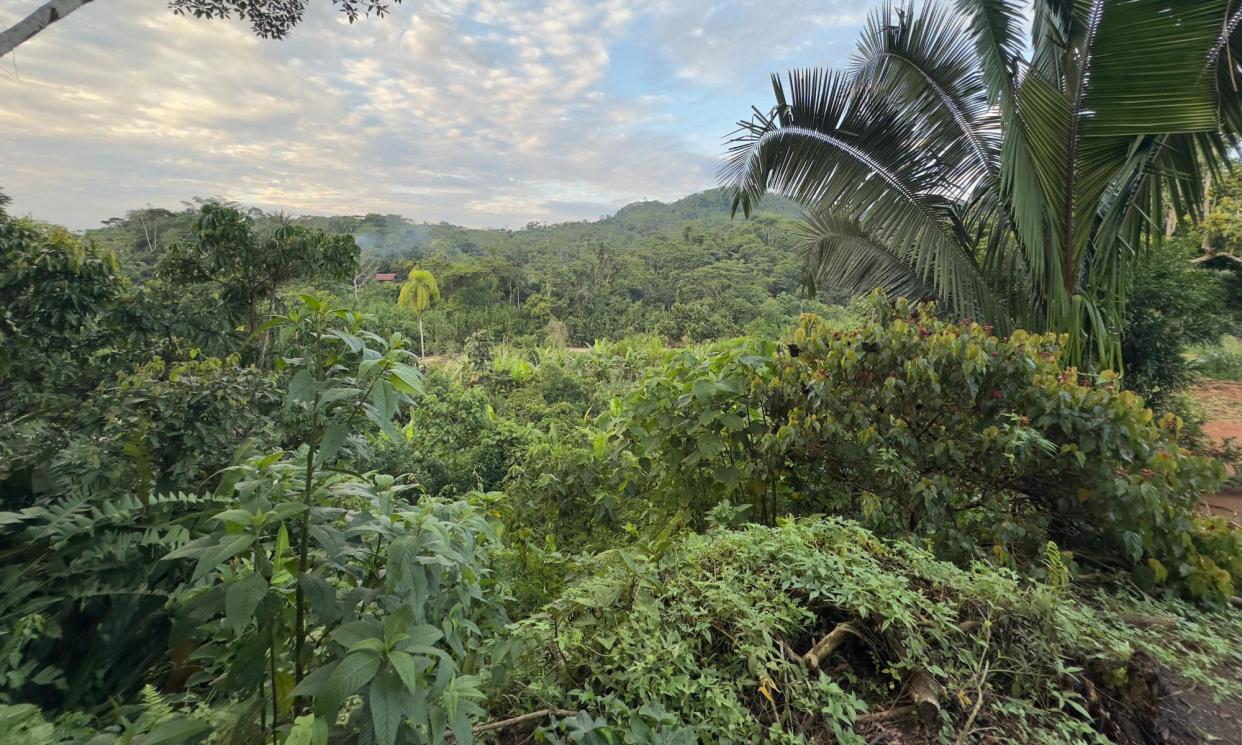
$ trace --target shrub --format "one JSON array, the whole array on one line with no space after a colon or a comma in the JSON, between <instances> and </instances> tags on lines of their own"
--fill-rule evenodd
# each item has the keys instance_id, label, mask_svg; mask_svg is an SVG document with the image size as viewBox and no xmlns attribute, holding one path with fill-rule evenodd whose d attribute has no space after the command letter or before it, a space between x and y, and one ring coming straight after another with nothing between
<instances>
[{"instance_id":1,"label":"shrub","mask_svg":"<svg viewBox=\"0 0 1242 745\"><path fill-rule=\"evenodd\" d=\"M1198 366L1198 371L1207 378L1223 380L1242 380L1242 341L1235 337L1227 335L1221 338L1219 344L1213 345L1205 345L1199 348L1196 361Z\"/></svg>"},{"instance_id":2,"label":"shrub","mask_svg":"<svg viewBox=\"0 0 1242 745\"><path fill-rule=\"evenodd\" d=\"M427 377L424 391L415 398L408 424L397 437L382 432L376 436L372 453L366 461L366 468L394 474L412 474L429 494L460 495L476 489L489 490L498 488L512 464L516 453L522 446L525 433L519 426L495 416L484 393L476 388L464 389L442 375L433 373Z\"/></svg>"},{"instance_id":3,"label":"shrub","mask_svg":"<svg viewBox=\"0 0 1242 745\"><path fill-rule=\"evenodd\" d=\"M986 728L1000 742L1076 743L1100 740L1088 709L1096 707L1082 662L1118 666L1137 651L1192 675L1220 695L1237 695L1240 685L1207 672L1242 662L1242 654L1226 640L1241 628L1236 618L1211 614L1175 627L1139 629L1126 624L1124 617L1166 617L1178 604L1159 606L1100 595L1086 603L1064 591L1055 545L1046 552L1053 582L1024 581L1010 571L979 565L961 569L903 541L884 541L855 523L835 518L817 518L687 536L657 559L614 550L597 556L555 602L519 624L501 644L515 660L512 679L520 682L518 711L554 702L587 711L561 726L571 732L585 724L614 729L614 740L566 739L575 742L670 742L625 729L634 711L661 712L661 728L669 734L690 726L700 742L867 742L855 732L862 712L887 708L917 696L914 680L939 699L936 706L924 700L931 728L944 741L967 741L972 728ZM812 662L806 654L840 628L839 644Z\"/></svg>"},{"instance_id":4,"label":"shrub","mask_svg":"<svg viewBox=\"0 0 1242 745\"><path fill-rule=\"evenodd\" d=\"M704 509L724 498L755 506L752 516L766 521L783 512L833 511L857 516L868 526L889 535L908 535L959 561L986 554L1028 565L1050 538L1076 551L1079 562L1126 566L1146 588L1170 584L1195 596L1221 599L1231 595L1242 568L1242 538L1223 524L1198 515L1199 496L1217 489L1225 474L1214 459L1192 456L1178 443L1180 420L1171 415L1156 418L1135 393L1121 390L1110 373L1093 379L1059 363L1060 339L1020 332L1002 340L974 322L951 324L938 319L932 306L916 307L902 300L889 305L877 297L871 300L871 317L852 333L834 330L806 317L786 350L748 343L700 355L686 353L652 376L612 424L614 451L634 453L651 486L646 493L664 509L685 507L701 519Z\"/></svg>"},{"instance_id":5,"label":"shrub","mask_svg":"<svg viewBox=\"0 0 1242 745\"><path fill-rule=\"evenodd\" d=\"M1156 411L1177 410L1174 395L1193 381L1196 370L1184 353L1193 345L1214 341L1230 328L1231 320L1225 312L1225 272L1207 270L1191 264L1189 258L1199 250L1176 240L1150 249L1135 275L1135 283L1127 305L1122 345L1125 386L1141 395Z\"/></svg>"}]
</instances>

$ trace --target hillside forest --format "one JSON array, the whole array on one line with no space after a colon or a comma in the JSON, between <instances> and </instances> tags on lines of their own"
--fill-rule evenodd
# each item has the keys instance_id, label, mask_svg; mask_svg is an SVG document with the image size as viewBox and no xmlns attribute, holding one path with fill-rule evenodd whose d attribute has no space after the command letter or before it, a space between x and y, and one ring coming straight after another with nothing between
<instances>
[{"instance_id":1,"label":"hillside forest","mask_svg":"<svg viewBox=\"0 0 1242 745\"><path fill-rule=\"evenodd\" d=\"M856 64L846 71L796 71L773 81L774 106L741 123L720 173L721 186L669 203L639 201L599 220L497 229L460 228L429 216L285 214L211 197L129 211L80 232L14 213L0 193L0 745L247 745L841 743L1242 743L1242 527L1208 501L1238 491L1242 450L1210 429L1202 385L1242 378L1242 179L1236 158L1242 102L1222 81L1242 72L1236 1L1059 3L1040 0L1026 32L1016 2L968 2L875 10L862 32Z\"/></svg>"}]
</instances>

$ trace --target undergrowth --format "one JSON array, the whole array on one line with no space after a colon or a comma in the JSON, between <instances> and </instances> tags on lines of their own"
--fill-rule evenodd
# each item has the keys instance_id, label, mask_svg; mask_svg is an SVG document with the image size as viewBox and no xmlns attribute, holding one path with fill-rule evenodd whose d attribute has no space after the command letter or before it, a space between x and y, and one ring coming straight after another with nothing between
<instances>
[{"instance_id":1,"label":"undergrowth","mask_svg":"<svg viewBox=\"0 0 1242 745\"><path fill-rule=\"evenodd\" d=\"M558 599L517 625L495 651L513 665L501 696L515 711L550 706L585 711L543 734L552 742L671 742L689 726L702 742L866 742L859 734L883 721L924 714L930 735L947 742L986 735L998 742L1104 742L1093 707L1096 686L1085 671L1104 665L1113 670L1140 652L1222 699L1242 696L1242 683L1221 677L1227 667L1242 667L1242 650L1229 640L1242 634L1242 618L1113 592L1081 596L1072 592L1060 552L1051 544L1046 552L1047 579L1039 583L982 563L962 569L906 542L883 540L849 520L818 517L685 537L657 561L617 550L602 553ZM841 643L814 665L807 656L816 643L842 628ZM934 701L912 707L907 704L930 690Z\"/></svg>"}]
</instances>

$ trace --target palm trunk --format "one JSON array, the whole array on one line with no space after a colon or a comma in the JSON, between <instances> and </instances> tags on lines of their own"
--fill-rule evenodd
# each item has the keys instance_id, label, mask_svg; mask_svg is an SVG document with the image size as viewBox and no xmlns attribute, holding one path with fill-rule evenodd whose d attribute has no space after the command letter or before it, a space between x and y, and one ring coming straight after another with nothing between
<instances>
[{"instance_id":1,"label":"palm trunk","mask_svg":"<svg viewBox=\"0 0 1242 745\"><path fill-rule=\"evenodd\" d=\"M12 27L0 33L0 57L6 55L20 45L54 23L93 0L49 0Z\"/></svg>"},{"instance_id":2,"label":"palm trunk","mask_svg":"<svg viewBox=\"0 0 1242 745\"><path fill-rule=\"evenodd\" d=\"M420 313L418 317L419 322L420 342L420 358L426 358L425 349L423 319Z\"/></svg>"}]
</instances>

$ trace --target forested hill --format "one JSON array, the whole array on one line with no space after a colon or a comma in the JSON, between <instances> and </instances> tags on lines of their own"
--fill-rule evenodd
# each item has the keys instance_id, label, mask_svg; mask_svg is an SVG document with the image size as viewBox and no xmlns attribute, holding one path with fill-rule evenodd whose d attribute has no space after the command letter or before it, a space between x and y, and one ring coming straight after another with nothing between
<instances>
[{"instance_id":1,"label":"forested hill","mask_svg":"<svg viewBox=\"0 0 1242 745\"><path fill-rule=\"evenodd\" d=\"M601 220L551 224L531 223L519 230L466 228L443 223L421 222L397 215L292 216L249 210L259 233L286 222L354 236L363 253L356 281L362 302L393 330L402 329L408 314L391 313L396 287L373 285L375 272L393 272L403 279L413 267L432 271L444 296L426 317L430 351L457 351L472 332L483 331L494 338L539 343L557 339L576 344L640 333L656 334L670 341L699 341L744 333L775 333L802 310L824 308L799 297L802 265L797 230L798 207L778 197L770 198L749 218L732 214L731 203L722 190L712 190L667 203L649 201L632 204ZM181 210L138 209L87 232L87 237L118 255L127 274L140 281L152 278L161 255L170 244L190 238L196 203Z\"/></svg>"},{"instance_id":2,"label":"forested hill","mask_svg":"<svg viewBox=\"0 0 1242 745\"><path fill-rule=\"evenodd\" d=\"M443 222L389 214L323 216L268 213L252 208L247 212L261 225L283 221L315 227L336 234L354 234L364 253L387 258L419 258L436 255L481 255L488 249L500 250L507 245L546 246L559 240L568 240L581 249L592 242L616 245L644 236L683 235L697 227L743 225L747 219L740 214L733 216L731 201L723 190L716 189L693 194L673 202L645 201L631 203L613 214L596 220L547 224L532 221L521 229L466 228ZM157 262L162 246L188 236L196 208L206 200L197 198L174 210L155 207L133 210L103 222L103 227L85 231L86 236L121 257L133 273L141 276ZM784 222L801 214L796 204L779 196L769 196L751 218L771 232L775 223Z\"/></svg>"}]
</instances>

